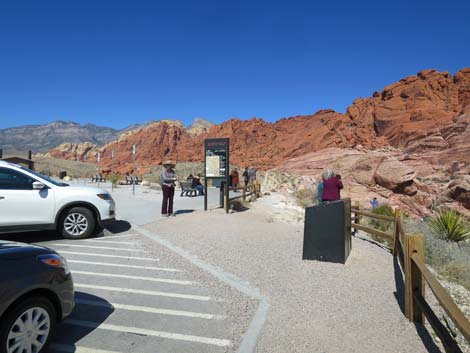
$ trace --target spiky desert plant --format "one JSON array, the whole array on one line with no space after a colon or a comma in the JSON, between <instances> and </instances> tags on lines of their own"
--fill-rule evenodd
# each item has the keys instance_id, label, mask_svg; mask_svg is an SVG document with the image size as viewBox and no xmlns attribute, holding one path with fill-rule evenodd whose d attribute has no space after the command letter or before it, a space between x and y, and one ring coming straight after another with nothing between
<instances>
[{"instance_id":1,"label":"spiky desert plant","mask_svg":"<svg viewBox=\"0 0 470 353\"><path fill-rule=\"evenodd\" d=\"M454 210L446 208L438 210L436 215L432 217L429 221L429 225L432 230L440 237L445 240L450 241L458 242L466 240L470 237L470 224L461 214Z\"/></svg>"}]
</instances>

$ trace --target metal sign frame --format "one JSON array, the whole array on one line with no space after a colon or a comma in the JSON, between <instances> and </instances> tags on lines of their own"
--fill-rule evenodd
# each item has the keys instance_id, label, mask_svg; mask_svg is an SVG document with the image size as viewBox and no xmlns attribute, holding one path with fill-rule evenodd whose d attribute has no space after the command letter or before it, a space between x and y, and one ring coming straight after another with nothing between
<instances>
[{"instance_id":1,"label":"metal sign frame","mask_svg":"<svg viewBox=\"0 0 470 353\"><path fill-rule=\"evenodd\" d=\"M230 143L229 138L217 138L213 139L205 139L204 144L204 209L207 210L207 179L220 180L226 183L221 185L223 185L224 189L225 207L227 213L228 211L228 189L230 166ZM217 169L220 171L218 176L211 175L209 176L207 175L208 159L207 157L214 157L219 155L219 163L222 156L224 164L223 167L219 164ZM220 175L222 170L223 168L223 175Z\"/></svg>"}]
</instances>

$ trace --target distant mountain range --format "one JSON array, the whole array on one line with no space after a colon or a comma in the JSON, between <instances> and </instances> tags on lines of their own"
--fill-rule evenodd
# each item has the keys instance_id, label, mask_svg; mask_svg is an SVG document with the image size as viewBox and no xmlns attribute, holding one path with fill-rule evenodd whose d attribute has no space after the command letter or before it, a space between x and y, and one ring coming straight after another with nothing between
<instances>
[{"instance_id":1,"label":"distant mountain range","mask_svg":"<svg viewBox=\"0 0 470 353\"><path fill-rule=\"evenodd\" d=\"M79 144L89 142L99 147L116 140L123 134L133 131L151 124L152 122L145 124L134 124L120 130L108 127L99 126L92 124L87 124L83 125L74 122L58 121L54 121L49 123L41 125L27 125L4 129L0 129L0 149L3 149L4 153L25 152L30 150L34 153L44 153L62 144L67 143ZM194 124L189 128L211 127L211 123L202 119L196 118Z\"/></svg>"}]
</instances>

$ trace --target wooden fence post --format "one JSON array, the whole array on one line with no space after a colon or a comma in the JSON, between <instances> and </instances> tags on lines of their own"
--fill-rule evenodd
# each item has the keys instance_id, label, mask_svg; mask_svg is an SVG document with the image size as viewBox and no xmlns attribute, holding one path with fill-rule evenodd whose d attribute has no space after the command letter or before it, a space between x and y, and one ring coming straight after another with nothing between
<instances>
[{"instance_id":1,"label":"wooden fence post","mask_svg":"<svg viewBox=\"0 0 470 353\"><path fill-rule=\"evenodd\" d=\"M360 221L359 217L361 217L356 213L355 212L354 222L355 224L359 224L359 219ZM354 206L355 209L360 210L360 205L359 201L355 201ZM355 227L354 229L354 232L351 234L355 235L358 231Z\"/></svg>"},{"instance_id":2,"label":"wooden fence post","mask_svg":"<svg viewBox=\"0 0 470 353\"><path fill-rule=\"evenodd\" d=\"M424 291L423 278L421 273L411 258L415 252L424 263L424 237L421 233L416 235L405 235L404 263L405 271L405 313L408 319L413 322L424 323L424 318L423 314L419 306L415 302L413 295L415 293L424 297Z\"/></svg>"},{"instance_id":3,"label":"wooden fence post","mask_svg":"<svg viewBox=\"0 0 470 353\"><path fill-rule=\"evenodd\" d=\"M394 257L396 257L398 253L397 254L398 248L399 236L399 232L398 223L400 220L400 209L398 208L396 208L394 218L395 218L394 222L393 235L393 247L392 252Z\"/></svg>"}]
</instances>

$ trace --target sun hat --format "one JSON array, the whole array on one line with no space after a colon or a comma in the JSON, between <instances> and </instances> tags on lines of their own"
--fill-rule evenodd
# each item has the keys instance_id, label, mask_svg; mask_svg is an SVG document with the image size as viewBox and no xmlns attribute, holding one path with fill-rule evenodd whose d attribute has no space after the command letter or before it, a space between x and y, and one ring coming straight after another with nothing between
<instances>
[{"instance_id":1,"label":"sun hat","mask_svg":"<svg viewBox=\"0 0 470 353\"><path fill-rule=\"evenodd\" d=\"M164 167L169 166L175 167L176 165L177 164L173 161L171 160L167 160L162 163Z\"/></svg>"}]
</instances>

